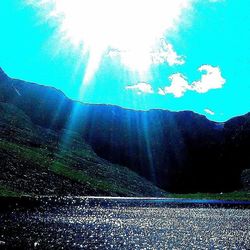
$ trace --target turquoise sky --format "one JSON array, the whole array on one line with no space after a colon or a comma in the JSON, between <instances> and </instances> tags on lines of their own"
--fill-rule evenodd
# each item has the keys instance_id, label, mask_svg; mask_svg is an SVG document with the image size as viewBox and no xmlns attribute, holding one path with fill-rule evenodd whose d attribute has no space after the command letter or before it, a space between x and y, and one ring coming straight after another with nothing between
<instances>
[{"instance_id":1,"label":"turquoise sky","mask_svg":"<svg viewBox=\"0 0 250 250\"><path fill-rule=\"evenodd\" d=\"M128 108L143 109L158 108L176 111L183 110L191 110L206 115L210 120L224 121L234 116L243 114L250 111L250 82L249 78L250 66L250 0L240 0L208 1L210 0L193 1L192 7L183 14L176 30L169 32L165 37L176 53L183 56L185 64L170 65L163 63L154 64L150 66L150 73L140 76L124 65L118 60L107 56L103 57L97 69L87 84L83 84L83 80L88 62L87 54L83 55L80 50L67 44L63 46L56 35L58 28L58 23L46 20L39 9L31 5L27 5L24 0L1 0L0 5L0 65L7 74L12 77L55 87L63 91L68 97L90 103L102 103L113 104ZM221 86L202 91L197 91L198 86L195 82L200 81L205 73L197 70L203 65L207 65L220 70L221 76L225 81ZM168 78L174 74L178 74L190 84L180 96L173 95L169 88L173 82ZM141 92L134 86L144 81L151 90ZM207 80L218 81L218 75L213 75ZM165 91L164 95L158 94L159 88ZM179 76L176 85L177 89L181 84ZM199 84L207 84L206 80Z\"/></svg>"}]
</instances>

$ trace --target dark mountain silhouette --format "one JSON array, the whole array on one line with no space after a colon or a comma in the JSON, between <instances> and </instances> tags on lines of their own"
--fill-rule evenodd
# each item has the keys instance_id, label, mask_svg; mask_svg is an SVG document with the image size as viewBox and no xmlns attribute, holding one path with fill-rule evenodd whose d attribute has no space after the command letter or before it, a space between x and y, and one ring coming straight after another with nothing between
<instances>
[{"instance_id":1,"label":"dark mountain silhouette","mask_svg":"<svg viewBox=\"0 0 250 250\"><path fill-rule=\"evenodd\" d=\"M69 129L78 133L94 150L99 156L114 163L123 165L143 176L165 190L177 192L195 192L200 191L213 192L232 191L240 188L240 178L242 170L250 167L250 114L234 118L224 123L218 123L210 121L204 116L189 111L173 112L162 110L139 111L124 109L116 106L84 104L70 100L60 91L53 88L9 78L4 72L0 70L0 102L13 105L24 112L34 124L57 131L64 129Z\"/></svg>"}]
</instances>

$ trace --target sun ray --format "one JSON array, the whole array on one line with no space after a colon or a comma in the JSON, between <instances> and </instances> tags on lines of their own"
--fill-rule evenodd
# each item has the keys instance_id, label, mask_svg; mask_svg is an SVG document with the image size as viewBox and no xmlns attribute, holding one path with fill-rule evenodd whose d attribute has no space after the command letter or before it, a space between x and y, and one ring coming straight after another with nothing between
<instances>
[{"instance_id":1,"label":"sun ray","mask_svg":"<svg viewBox=\"0 0 250 250\"><path fill-rule=\"evenodd\" d=\"M84 84L88 83L98 69L103 56L110 56L110 51L116 51L115 55L119 57L122 64L130 70L135 71L142 75L148 71L151 65L155 63L155 58L159 50L159 44L164 36L176 29L182 20L184 11L191 8L193 0L177 0L173 1L159 0L126 0L74 0L70 1L66 0L42 0L38 1L30 0L28 2L34 4L45 13L47 19L57 23L58 29L58 36L65 41L69 41L72 45L81 49L82 53L89 56L88 64L86 67L86 74L83 81ZM157 60L161 63L165 60ZM168 63L167 58L165 62Z\"/></svg>"}]
</instances>

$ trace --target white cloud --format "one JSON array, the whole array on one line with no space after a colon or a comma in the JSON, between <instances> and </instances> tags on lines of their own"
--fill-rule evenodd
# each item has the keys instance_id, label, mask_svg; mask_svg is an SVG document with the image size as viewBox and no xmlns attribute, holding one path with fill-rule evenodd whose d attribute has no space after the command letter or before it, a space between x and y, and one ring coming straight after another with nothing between
<instances>
[{"instance_id":1,"label":"white cloud","mask_svg":"<svg viewBox=\"0 0 250 250\"><path fill-rule=\"evenodd\" d=\"M183 56L178 55L176 51L174 50L173 45L167 42L163 39L161 39L159 45L155 47L152 51L146 52L143 53L145 54L140 54L137 50L137 52L114 49L109 49L106 55L107 56L113 59L119 57L124 61L124 60L131 65L136 65L137 63L141 64L142 69L143 68L148 68L148 65L155 64L161 64L166 63L170 66L179 65L183 65L185 62Z\"/></svg>"},{"instance_id":2,"label":"white cloud","mask_svg":"<svg viewBox=\"0 0 250 250\"><path fill-rule=\"evenodd\" d=\"M187 81L186 77L180 73L177 73L170 76L169 79L171 82L170 86L168 86L164 88L159 88L158 93L158 94L162 95L171 94L178 98L183 96L184 95L186 91L194 91L198 93L205 93L212 89L217 89L222 88L226 81L223 77L222 78L221 72L219 67L214 67L210 65L203 65L197 70L201 71L205 71L206 73L202 75L200 80L196 81L195 81L191 84Z\"/></svg>"},{"instance_id":3,"label":"white cloud","mask_svg":"<svg viewBox=\"0 0 250 250\"><path fill-rule=\"evenodd\" d=\"M215 112L207 108L203 110L208 114L213 115L215 115Z\"/></svg>"},{"instance_id":4,"label":"white cloud","mask_svg":"<svg viewBox=\"0 0 250 250\"><path fill-rule=\"evenodd\" d=\"M202 72L203 71L207 72L206 73L202 75L200 80L192 83L192 90L197 92L200 93L205 93L212 89L217 89L222 88L222 87L225 83L226 82L224 78L222 77L221 72L219 67L214 67L210 65L202 65L198 70Z\"/></svg>"},{"instance_id":5,"label":"white cloud","mask_svg":"<svg viewBox=\"0 0 250 250\"><path fill-rule=\"evenodd\" d=\"M171 81L171 85L168 87L163 88L165 89L159 89L158 93L162 95L171 94L178 98L183 96L185 92L189 89L190 89L190 85L189 85L187 80L186 79L182 74L178 73L177 73L170 76L169 79Z\"/></svg>"},{"instance_id":6,"label":"white cloud","mask_svg":"<svg viewBox=\"0 0 250 250\"><path fill-rule=\"evenodd\" d=\"M152 63L156 64L163 63L167 62L169 66L177 65L181 65L185 63L185 61L183 57L177 54L175 50L174 49L172 44L168 43L163 39L161 39L161 42L160 47L158 51L154 51L151 53Z\"/></svg>"},{"instance_id":7,"label":"white cloud","mask_svg":"<svg viewBox=\"0 0 250 250\"><path fill-rule=\"evenodd\" d=\"M126 86L125 89L128 90L132 90L136 92L138 94L146 93L149 94L153 94L154 92L151 85L149 83L141 82L139 83L138 83L134 85Z\"/></svg>"}]
</instances>

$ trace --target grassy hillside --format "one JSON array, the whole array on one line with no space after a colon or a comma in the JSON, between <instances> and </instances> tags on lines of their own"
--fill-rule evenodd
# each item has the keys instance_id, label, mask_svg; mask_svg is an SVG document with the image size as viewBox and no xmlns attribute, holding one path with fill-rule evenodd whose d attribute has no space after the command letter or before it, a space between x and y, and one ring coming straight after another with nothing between
<instances>
[{"instance_id":1,"label":"grassy hillside","mask_svg":"<svg viewBox=\"0 0 250 250\"><path fill-rule=\"evenodd\" d=\"M156 187L148 181L127 168L122 166L112 164L105 160L97 156L90 146L85 143L79 134L67 130L55 131L34 125L29 118L24 112L12 105L4 103L0 103L0 167L1 171L0 180L0 195L5 196L16 196L22 194L57 195L86 195L141 196L165 196L164 192Z\"/></svg>"}]
</instances>

